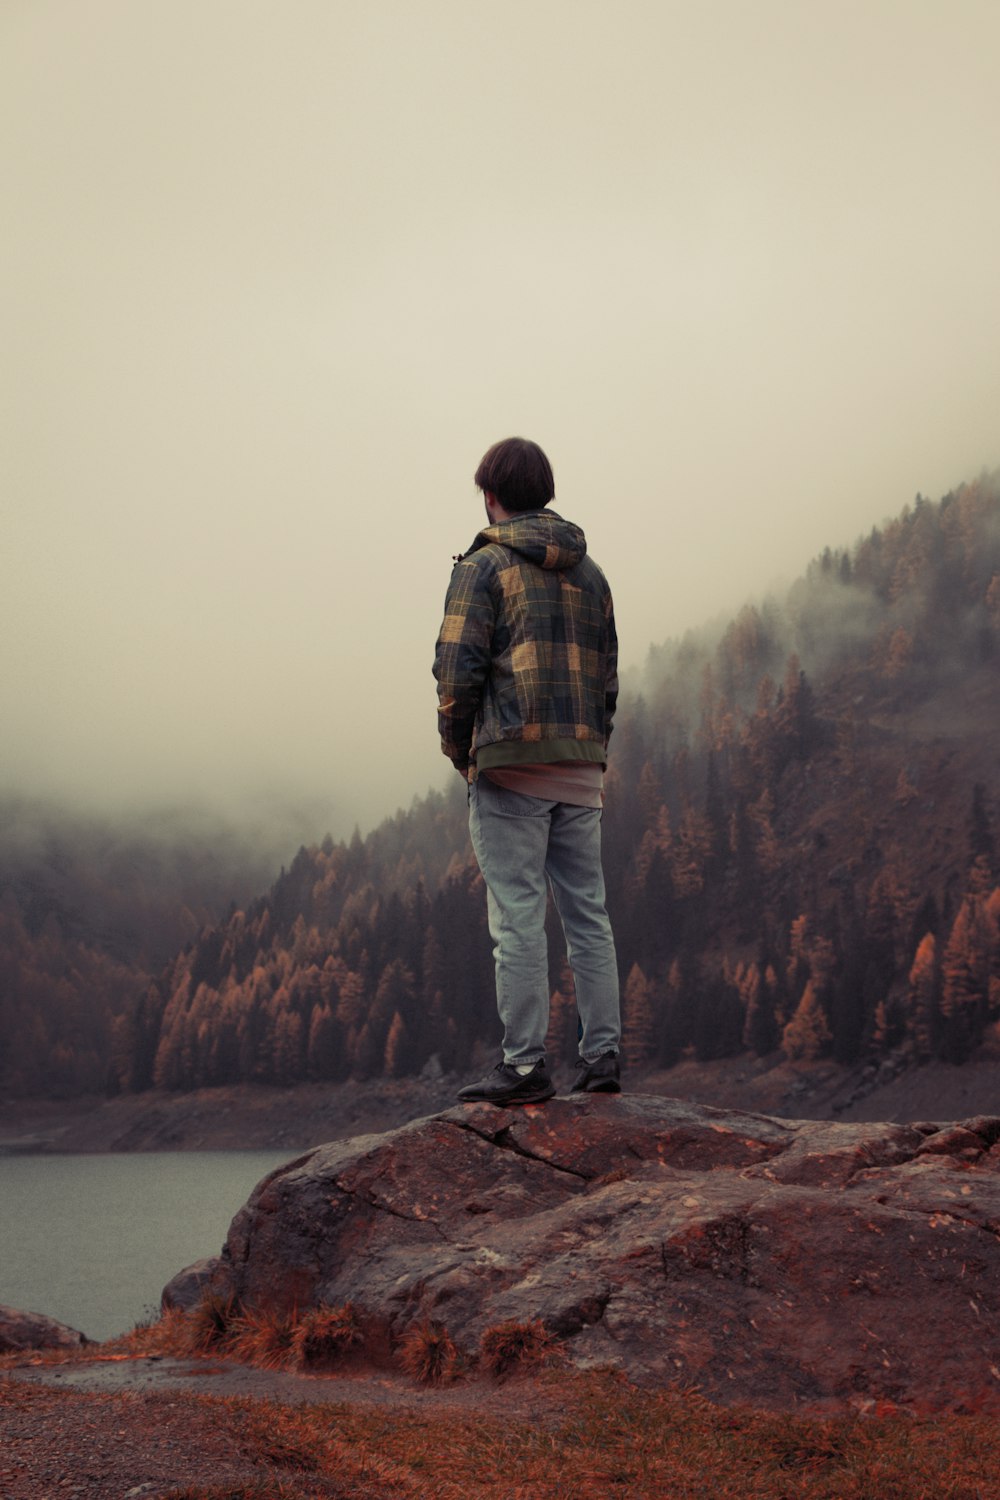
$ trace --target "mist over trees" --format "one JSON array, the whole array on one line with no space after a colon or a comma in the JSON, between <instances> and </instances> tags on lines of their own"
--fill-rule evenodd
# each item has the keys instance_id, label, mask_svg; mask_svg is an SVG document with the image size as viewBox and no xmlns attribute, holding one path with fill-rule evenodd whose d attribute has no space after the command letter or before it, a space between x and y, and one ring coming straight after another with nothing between
<instances>
[{"instance_id":1,"label":"mist over trees","mask_svg":"<svg viewBox=\"0 0 1000 1500\"><path fill-rule=\"evenodd\" d=\"M959 1062L1000 1041L1000 890L996 824L1000 706L1000 474L988 474L934 503L921 499L849 549L825 550L783 600L747 606L722 630L696 632L651 650L638 690L623 701L612 742L605 813L605 867L622 977L626 1060L634 1066L780 1049L793 1061L829 1055L844 1063L897 1050L915 1061L937 1057ZM432 793L363 839L303 847L266 893L202 927L158 970L138 948L123 953L75 929L63 911L40 912L8 878L0 904L0 1075L8 1092L43 1093L401 1076L432 1068L458 1072L482 1061L499 1041L483 886L468 843L464 789L457 777L447 793ZM549 1052L557 1062L576 1057L573 983L552 922Z\"/></svg>"},{"instance_id":2,"label":"mist over trees","mask_svg":"<svg viewBox=\"0 0 1000 1500\"><path fill-rule=\"evenodd\" d=\"M104 1090L108 1080L108 1050L113 1018L132 1006L146 984L186 944L238 902L246 902L271 880L279 860L275 853L276 824L245 829L224 818L170 807L139 817L110 817L10 795L0 798L0 1085L21 1092L62 1094Z\"/></svg>"}]
</instances>

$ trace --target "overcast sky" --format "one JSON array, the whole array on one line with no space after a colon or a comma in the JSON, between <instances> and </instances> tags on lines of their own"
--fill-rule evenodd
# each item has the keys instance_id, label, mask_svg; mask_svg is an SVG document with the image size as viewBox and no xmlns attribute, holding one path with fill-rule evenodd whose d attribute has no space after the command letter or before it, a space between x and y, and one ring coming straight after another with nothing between
<instances>
[{"instance_id":1,"label":"overcast sky","mask_svg":"<svg viewBox=\"0 0 1000 1500\"><path fill-rule=\"evenodd\" d=\"M85 0L3 0L0 10L2 524L0 788L70 795L101 806L154 799L318 798L335 836L366 828L450 774L437 746L431 658L453 554L468 547L482 516L471 474L489 443L516 432L542 443L555 468L558 511L580 522L614 589L624 663L640 665L649 647L796 576L824 545L848 544L922 492L933 498L1000 461L1000 6L993 0Z\"/></svg>"}]
</instances>

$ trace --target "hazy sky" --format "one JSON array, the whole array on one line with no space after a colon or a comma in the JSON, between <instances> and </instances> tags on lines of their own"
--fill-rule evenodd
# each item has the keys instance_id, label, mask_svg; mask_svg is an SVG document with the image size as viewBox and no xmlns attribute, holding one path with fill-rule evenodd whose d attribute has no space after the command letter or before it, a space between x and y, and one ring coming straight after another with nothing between
<instances>
[{"instance_id":1,"label":"hazy sky","mask_svg":"<svg viewBox=\"0 0 1000 1500\"><path fill-rule=\"evenodd\" d=\"M1000 460L1000 4L989 0L534 0L2 0L0 20L3 551L0 788L67 793L107 806L143 797L328 798L333 833L370 825L450 774L437 746L431 658L453 554L466 549L482 517L471 475L488 444L514 432L539 440L555 466L558 511L580 522L614 589L624 662L797 573L824 545L849 543L922 492L933 498Z\"/></svg>"}]
</instances>

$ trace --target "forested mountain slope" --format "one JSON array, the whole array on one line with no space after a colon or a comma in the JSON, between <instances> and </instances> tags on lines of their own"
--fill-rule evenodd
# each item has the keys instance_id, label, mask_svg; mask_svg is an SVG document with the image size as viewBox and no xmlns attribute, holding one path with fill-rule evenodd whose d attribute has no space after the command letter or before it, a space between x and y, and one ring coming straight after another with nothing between
<instances>
[{"instance_id":1,"label":"forested mountain slope","mask_svg":"<svg viewBox=\"0 0 1000 1500\"><path fill-rule=\"evenodd\" d=\"M252 829L221 815L174 808L117 817L41 800L7 795L0 798L0 1086L9 1092L62 1096L103 1090L108 1082L108 1047L113 1018L126 1010L180 948L239 901L245 903L271 880L280 858L275 852L278 828L265 822Z\"/></svg>"},{"instance_id":2,"label":"forested mountain slope","mask_svg":"<svg viewBox=\"0 0 1000 1500\"><path fill-rule=\"evenodd\" d=\"M689 1049L702 1058L782 1047L792 1059L830 1053L843 1062L891 1049L960 1061L991 1041L1000 1018L1000 895L995 830L1000 750L1000 474L993 473L932 504L922 499L848 550L824 552L783 601L747 607L720 633L696 632L650 652L641 692L622 701L607 780L605 866L624 982L627 1058L668 1065ZM484 894L467 841L464 792L457 777L447 795L433 793L362 840L303 848L266 895L201 933L156 978L108 1018L108 1085L124 1089L411 1074L429 1065L463 1070L498 1039ZM553 931L551 1052L568 1060L575 1052L576 1023L571 984ZM7 1083L24 1087L37 1070L25 1059ZM38 1058L57 1041L54 1032L37 1038Z\"/></svg>"}]
</instances>

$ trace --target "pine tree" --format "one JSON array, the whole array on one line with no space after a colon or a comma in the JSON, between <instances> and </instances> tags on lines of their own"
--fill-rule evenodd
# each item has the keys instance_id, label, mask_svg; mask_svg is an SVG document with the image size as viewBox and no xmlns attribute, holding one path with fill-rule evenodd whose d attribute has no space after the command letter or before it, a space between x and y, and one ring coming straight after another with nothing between
<instances>
[{"instance_id":1,"label":"pine tree","mask_svg":"<svg viewBox=\"0 0 1000 1500\"><path fill-rule=\"evenodd\" d=\"M816 715L814 694L796 654L792 653L788 659L783 685L774 709L773 721L778 757L778 770L791 760L808 758L818 743L819 727Z\"/></svg>"},{"instance_id":2,"label":"pine tree","mask_svg":"<svg viewBox=\"0 0 1000 1500\"><path fill-rule=\"evenodd\" d=\"M754 831L754 847L755 865L764 876L773 874L779 867L781 860L781 855L773 824L774 798L769 788L765 787L758 798L748 809L749 818Z\"/></svg>"},{"instance_id":3,"label":"pine tree","mask_svg":"<svg viewBox=\"0 0 1000 1500\"><path fill-rule=\"evenodd\" d=\"M394 1014L387 1036L384 1055L383 1072L386 1077L395 1078L412 1071L412 1060L407 1054L407 1025L398 1009Z\"/></svg>"},{"instance_id":4,"label":"pine tree","mask_svg":"<svg viewBox=\"0 0 1000 1500\"><path fill-rule=\"evenodd\" d=\"M377 1075L383 1061L384 1047L380 1047L377 1036L370 1022L366 1021L357 1034L351 1057L351 1077L359 1081L365 1081Z\"/></svg>"},{"instance_id":5,"label":"pine tree","mask_svg":"<svg viewBox=\"0 0 1000 1500\"><path fill-rule=\"evenodd\" d=\"M933 933L927 932L919 944L908 976L909 994L909 1013L908 1026L917 1055L922 1060L928 1060L934 1053L937 1033L938 984L936 943Z\"/></svg>"},{"instance_id":6,"label":"pine tree","mask_svg":"<svg viewBox=\"0 0 1000 1500\"><path fill-rule=\"evenodd\" d=\"M942 993L941 997L942 1039L944 1054L952 1061L963 1061L981 1041L986 1025L1000 1007L1000 890L991 888L990 862L985 854L976 859L970 871L967 890L956 914L942 958Z\"/></svg>"},{"instance_id":7,"label":"pine tree","mask_svg":"<svg viewBox=\"0 0 1000 1500\"><path fill-rule=\"evenodd\" d=\"M692 1021L692 1037L696 1057L702 1061L735 1055L742 1050L742 1038L745 1016L738 989L724 967L723 972L711 973L703 970L698 987L699 1002Z\"/></svg>"},{"instance_id":8,"label":"pine tree","mask_svg":"<svg viewBox=\"0 0 1000 1500\"><path fill-rule=\"evenodd\" d=\"M895 681L905 673L913 655L914 643L912 634L900 625L892 633L884 649L884 655L881 666L882 675L889 681Z\"/></svg>"},{"instance_id":9,"label":"pine tree","mask_svg":"<svg viewBox=\"0 0 1000 1500\"><path fill-rule=\"evenodd\" d=\"M992 870L995 866L995 843L987 800L986 787L978 781L974 786L968 822L970 858L974 865L977 860L983 860L987 869Z\"/></svg>"},{"instance_id":10,"label":"pine tree","mask_svg":"<svg viewBox=\"0 0 1000 1500\"><path fill-rule=\"evenodd\" d=\"M688 803L683 813L674 848L672 875L674 890L679 898L690 898L699 895L703 890L712 850L711 830L704 815L697 811L692 803Z\"/></svg>"},{"instance_id":11,"label":"pine tree","mask_svg":"<svg viewBox=\"0 0 1000 1500\"><path fill-rule=\"evenodd\" d=\"M359 974L349 970L340 981L336 1018L338 1022L345 1030L360 1027L366 1008L366 999L363 982Z\"/></svg>"},{"instance_id":12,"label":"pine tree","mask_svg":"<svg viewBox=\"0 0 1000 1500\"><path fill-rule=\"evenodd\" d=\"M311 1013L307 1045L306 1068L308 1077L313 1080L332 1080L338 1078L338 1052L339 1028L329 1005L325 1003L315 1007Z\"/></svg>"},{"instance_id":13,"label":"pine tree","mask_svg":"<svg viewBox=\"0 0 1000 1500\"><path fill-rule=\"evenodd\" d=\"M827 1019L810 980L807 984L795 1013L782 1032L782 1047L789 1061L814 1061L819 1057L832 1039Z\"/></svg>"},{"instance_id":14,"label":"pine tree","mask_svg":"<svg viewBox=\"0 0 1000 1500\"><path fill-rule=\"evenodd\" d=\"M303 1053L303 1017L296 1011L282 1008L274 1019L274 1055L273 1076L276 1083L286 1086L301 1082L304 1076Z\"/></svg>"},{"instance_id":15,"label":"pine tree","mask_svg":"<svg viewBox=\"0 0 1000 1500\"><path fill-rule=\"evenodd\" d=\"M642 828L651 829L655 827L660 810L663 806L664 800L660 779L651 761L647 759L642 766L636 793Z\"/></svg>"},{"instance_id":16,"label":"pine tree","mask_svg":"<svg viewBox=\"0 0 1000 1500\"><path fill-rule=\"evenodd\" d=\"M778 1043L778 1029L774 1012L774 1001L773 988L764 982L757 964L751 963L742 976L739 988L744 1008L744 1022L742 1036L744 1046L759 1056L766 1056L775 1049Z\"/></svg>"},{"instance_id":17,"label":"pine tree","mask_svg":"<svg viewBox=\"0 0 1000 1500\"><path fill-rule=\"evenodd\" d=\"M902 1040L905 1028L898 1004L890 1000L882 1000L876 1006L872 1028L872 1047L876 1053L888 1053Z\"/></svg>"},{"instance_id":18,"label":"pine tree","mask_svg":"<svg viewBox=\"0 0 1000 1500\"><path fill-rule=\"evenodd\" d=\"M654 1056L655 1040L655 1023L649 982L638 965L634 963L626 981L623 999L623 1053L629 1066L638 1066L646 1063Z\"/></svg>"}]
</instances>

